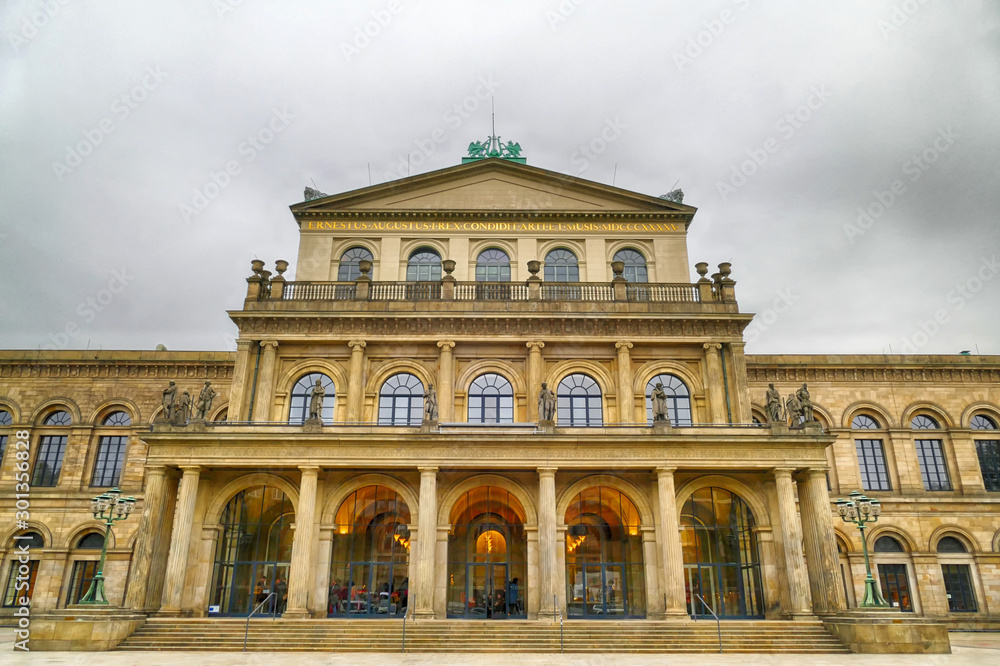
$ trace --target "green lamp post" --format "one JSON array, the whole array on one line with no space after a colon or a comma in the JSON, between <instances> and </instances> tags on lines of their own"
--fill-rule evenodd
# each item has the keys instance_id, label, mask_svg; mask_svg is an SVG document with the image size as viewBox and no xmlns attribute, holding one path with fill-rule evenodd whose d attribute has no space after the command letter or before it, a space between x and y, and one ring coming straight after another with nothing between
<instances>
[{"instance_id":1,"label":"green lamp post","mask_svg":"<svg viewBox=\"0 0 1000 666\"><path fill-rule=\"evenodd\" d=\"M884 608L889 607L889 603L884 599L872 574L865 535L866 524L870 522L876 522L881 512L880 500L868 498L858 491L853 491L847 500L840 498L836 502L838 512L844 522L855 524L861 532L861 539L866 569L865 594L858 607L867 608Z\"/></svg>"},{"instance_id":2,"label":"green lamp post","mask_svg":"<svg viewBox=\"0 0 1000 666\"><path fill-rule=\"evenodd\" d=\"M105 605L109 603L105 595L104 582L104 569L108 542L112 526L114 522L128 518L136 502L135 497L120 498L121 491L116 487L103 494L93 498L91 507L94 518L103 520L107 526L101 554L96 573L86 594L78 603L82 605Z\"/></svg>"}]
</instances>

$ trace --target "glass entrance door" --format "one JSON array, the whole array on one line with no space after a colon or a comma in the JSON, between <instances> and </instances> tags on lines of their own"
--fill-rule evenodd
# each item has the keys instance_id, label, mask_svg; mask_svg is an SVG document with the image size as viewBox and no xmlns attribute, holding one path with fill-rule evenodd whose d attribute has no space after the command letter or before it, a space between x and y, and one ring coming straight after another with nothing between
<instances>
[{"instance_id":1,"label":"glass entrance door","mask_svg":"<svg viewBox=\"0 0 1000 666\"><path fill-rule=\"evenodd\" d=\"M569 604L572 615L594 618L619 617L628 616L625 570L622 565L582 564L569 567L571 597Z\"/></svg>"},{"instance_id":2,"label":"glass entrance door","mask_svg":"<svg viewBox=\"0 0 1000 666\"><path fill-rule=\"evenodd\" d=\"M466 597L468 601L468 609L467 616L471 618L496 619L502 619L508 617L511 613L510 603L507 598L511 585L507 575L507 564L467 564L467 584Z\"/></svg>"},{"instance_id":3,"label":"glass entrance door","mask_svg":"<svg viewBox=\"0 0 1000 666\"><path fill-rule=\"evenodd\" d=\"M913 608L909 590L907 573L905 564L889 564L879 563L877 566L883 595L893 607L898 607L903 612L912 612Z\"/></svg>"},{"instance_id":4,"label":"glass entrance door","mask_svg":"<svg viewBox=\"0 0 1000 666\"><path fill-rule=\"evenodd\" d=\"M349 576L343 600L339 602L336 614L344 614L352 616L374 616L393 617L403 615L406 610L408 592L406 575L408 567L382 563L351 563L349 567Z\"/></svg>"}]
</instances>

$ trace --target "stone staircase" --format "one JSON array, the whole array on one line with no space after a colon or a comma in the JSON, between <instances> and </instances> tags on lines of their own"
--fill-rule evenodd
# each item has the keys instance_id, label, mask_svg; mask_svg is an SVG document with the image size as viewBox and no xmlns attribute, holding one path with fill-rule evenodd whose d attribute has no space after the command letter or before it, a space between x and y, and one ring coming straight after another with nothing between
<instances>
[{"instance_id":1,"label":"stone staircase","mask_svg":"<svg viewBox=\"0 0 1000 666\"><path fill-rule=\"evenodd\" d=\"M562 628L562 649L568 653L622 652L635 653L718 653L718 636L715 622L597 621L566 621ZM257 619L251 620L247 649L253 651L388 652L400 652L403 626L400 620L312 620ZM560 652L560 624L529 621L424 620L406 622L405 652L540 652ZM120 650L242 651L246 621L238 618L151 618L116 649ZM722 626L723 651L727 653L849 653L818 621L723 621Z\"/></svg>"}]
</instances>

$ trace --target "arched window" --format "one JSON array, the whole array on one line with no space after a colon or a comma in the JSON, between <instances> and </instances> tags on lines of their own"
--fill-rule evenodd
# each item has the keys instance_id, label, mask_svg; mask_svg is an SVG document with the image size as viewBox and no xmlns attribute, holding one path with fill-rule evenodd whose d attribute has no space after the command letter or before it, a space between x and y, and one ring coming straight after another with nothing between
<instances>
[{"instance_id":1,"label":"arched window","mask_svg":"<svg viewBox=\"0 0 1000 666\"><path fill-rule=\"evenodd\" d=\"M595 380L584 374L573 374L566 377L560 382L557 392L557 409L558 425L565 427L580 427L603 426L602 401L600 388Z\"/></svg>"},{"instance_id":2,"label":"arched window","mask_svg":"<svg viewBox=\"0 0 1000 666\"><path fill-rule=\"evenodd\" d=\"M72 420L70 414L65 411L62 410L53 412L46 417L43 422L43 425L50 426L66 426L71 425Z\"/></svg>"},{"instance_id":3,"label":"arched window","mask_svg":"<svg viewBox=\"0 0 1000 666\"><path fill-rule=\"evenodd\" d=\"M924 487L928 491L951 491L951 485L941 439L928 439L923 438L915 440L916 449ZM918 415L911 420L911 429L916 430L936 430L940 427L937 421L930 416Z\"/></svg>"},{"instance_id":4,"label":"arched window","mask_svg":"<svg viewBox=\"0 0 1000 666\"><path fill-rule=\"evenodd\" d=\"M967 553L968 551L964 544L958 538L951 536L945 536L938 541L937 548L937 553Z\"/></svg>"},{"instance_id":5,"label":"arched window","mask_svg":"<svg viewBox=\"0 0 1000 666\"><path fill-rule=\"evenodd\" d=\"M493 373L489 373L478 376L472 383L468 393L468 423L513 423L513 388L509 381L503 376Z\"/></svg>"},{"instance_id":6,"label":"arched window","mask_svg":"<svg viewBox=\"0 0 1000 666\"><path fill-rule=\"evenodd\" d=\"M341 256L338 271L338 281L344 282L356 280L361 274L359 265L362 260L373 261L373 254L367 249L363 247L352 247L344 252Z\"/></svg>"},{"instance_id":7,"label":"arched window","mask_svg":"<svg viewBox=\"0 0 1000 666\"><path fill-rule=\"evenodd\" d=\"M21 561L16 557L11 560L11 564L3 597L3 607L14 607L22 605L16 602L21 596L31 601L39 564L39 559L30 559L26 562ZM12 539L10 545L13 552L17 552L18 547L28 548L29 557L37 557L40 551L44 546L44 538L37 532L31 531ZM27 587L22 587L26 581ZM27 575L25 576L25 566Z\"/></svg>"},{"instance_id":8,"label":"arched window","mask_svg":"<svg viewBox=\"0 0 1000 666\"><path fill-rule=\"evenodd\" d=\"M937 551L940 556L941 566L945 589L945 594L950 612L975 612L978 608L975 595L971 572L973 560L968 554L968 550L962 541L952 536L945 536L940 539L937 545Z\"/></svg>"},{"instance_id":9,"label":"arched window","mask_svg":"<svg viewBox=\"0 0 1000 666\"><path fill-rule=\"evenodd\" d=\"M420 425L423 417L424 387L421 381L415 376L409 373L400 373L392 376L382 384L379 396L379 406L378 421L379 425Z\"/></svg>"},{"instance_id":10,"label":"arched window","mask_svg":"<svg viewBox=\"0 0 1000 666\"><path fill-rule=\"evenodd\" d=\"M982 414L973 415L970 423L971 429L978 431L989 431L989 434L984 433L978 437L986 436L990 439L976 439L975 444L985 488L988 492L995 492L1000 491L1000 440L995 433L997 429L997 422L992 418Z\"/></svg>"},{"instance_id":11,"label":"arched window","mask_svg":"<svg viewBox=\"0 0 1000 666\"><path fill-rule=\"evenodd\" d=\"M98 569L99 561L92 559L78 559L73 562L71 581L68 595L67 604L76 604L87 594L91 587ZM75 547L77 551L100 551L104 545L104 535L99 533L89 533L79 539Z\"/></svg>"},{"instance_id":12,"label":"arched window","mask_svg":"<svg viewBox=\"0 0 1000 666\"><path fill-rule=\"evenodd\" d=\"M288 422L294 424L302 424L309 416L309 406L317 380L325 391L321 419L325 425L329 425L333 423L335 388L333 381L323 373L314 372L303 376L294 385L291 393Z\"/></svg>"},{"instance_id":13,"label":"arched window","mask_svg":"<svg viewBox=\"0 0 1000 666\"><path fill-rule=\"evenodd\" d=\"M937 421L931 417L924 415L917 415L912 419L911 428L915 430L920 430L939 429L939 425Z\"/></svg>"},{"instance_id":14,"label":"arched window","mask_svg":"<svg viewBox=\"0 0 1000 666\"><path fill-rule=\"evenodd\" d=\"M53 434L44 434L39 439L39 443L31 481L31 486L42 487L53 487L57 485L67 444L67 435ZM43 421L43 426L67 426L71 424L71 417L67 411L60 410L51 413Z\"/></svg>"},{"instance_id":15,"label":"arched window","mask_svg":"<svg viewBox=\"0 0 1000 666\"><path fill-rule=\"evenodd\" d=\"M877 561L873 568L877 573L883 597L893 606L905 612L913 612L912 596L910 592L910 582L908 576L908 566L909 560L902 542L891 536L885 535L876 539L873 548Z\"/></svg>"},{"instance_id":16,"label":"arched window","mask_svg":"<svg viewBox=\"0 0 1000 666\"><path fill-rule=\"evenodd\" d=\"M852 429L881 429L880 425L876 420L869 416L864 414L859 414L852 419Z\"/></svg>"},{"instance_id":17,"label":"arched window","mask_svg":"<svg viewBox=\"0 0 1000 666\"><path fill-rule=\"evenodd\" d=\"M480 253L477 259L476 272L476 282L509 282L511 279L510 262L509 257L504 251L494 248L490 248Z\"/></svg>"},{"instance_id":18,"label":"arched window","mask_svg":"<svg viewBox=\"0 0 1000 666\"><path fill-rule=\"evenodd\" d=\"M574 253L566 249L561 248L550 251L546 256L544 264L544 280L550 282L579 282L579 270L577 257Z\"/></svg>"},{"instance_id":19,"label":"arched window","mask_svg":"<svg viewBox=\"0 0 1000 666\"><path fill-rule=\"evenodd\" d=\"M878 538L875 542L873 550L878 553L901 553L906 551L900 541L892 536L885 535Z\"/></svg>"},{"instance_id":20,"label":"arched window","mask_svg":"<svg viewBox=\"0 0 1000 666\"><path fill-rule=\"evenodd\" d=\"M103 548L104 540L104 535L97 533L90 533L80 538L76 546L77 549L97 549L99 550Z\"/></svg>"},{"instance_id":21,"label":"arched window","mask_svg":"<svg viewBox=\"0 0 1000 666\"><path fill-rule=\"evenodd\" d=\"M434 249L424 247L414 251L409 257L406 274L406 280L411 282L422 281L440 281L442 276L441 257Z\"/></svg>"},{"instance_id":22,"label":"arched window","mask_svg":"<svg viewBox=\"0 0 1000 666\"><path fill-rule=\"evenodd\" d=\"M970 425L972 430L997 430L997 423L987 416L979 414L972 417Z\"/></svg>"},{"instance_id":23,"label":"arched window","mask_svg":"<svg viewBox=\"0 0 1000 666\"><path fill-rule=\"evenodd\" d=\"M675 375L665 373L653 377L648 383L646 388L647 424L653 424L652 393L658 383L661 384L666 395L668 417L672 426L688 426L692 425L690 393L685 383Z\"/></svg>"},{"instance_id":24,"label":"arched window","mask_svg":"<svg viewBox=\"0 0 1000 666\"><path fill-rule=\"evenodd\" d=\"M132 423L131 418L127 412L122 411L115 411L107 415L102 421L102 425L107 426L130 426Z\"/></svg>"},{"instance_id":25,"label":"arched window","mask_svg":"<svg viewBox=\"0 0 1000 666\"><path fill-rule=\"evenodd\" d=\"M12 416L9 411L4 410L0 410L0 426L6 426L11 425L13 421Z\"/></svg>"},{"instance_id":26,"label":"arched window","mask_svg":"<svg viewBox=\"0 0 1000 666\"><path fill-rule=\"evenodd\" d=\"M622 249L615 253L612 261L621 261L625 263L623 276L627 281L635 283L644 283L648 282L648 275L645 257L639 251L632 249Z\"/></svg>"}]
</instances>

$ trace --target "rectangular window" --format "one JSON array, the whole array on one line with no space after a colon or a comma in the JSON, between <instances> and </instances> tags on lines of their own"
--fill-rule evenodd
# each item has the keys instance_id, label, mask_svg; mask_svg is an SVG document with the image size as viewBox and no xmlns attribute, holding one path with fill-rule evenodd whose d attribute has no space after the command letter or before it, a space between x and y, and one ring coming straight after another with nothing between
<instances>
[{"instance_id":1,"label":"rectangular window","mask_svg":"<svg viewBox=\"0 0 1000 666\"><path fill-rule=\"evenodd\" d=\"M941 440L915 440L916 447L923 483L924 489L928 491L951 491L951 486Z\"/></svg>"},{"instance_id":2,"label":"rectangular window","mask_svg":"<svg viewBox=\"0 0 1000 666\"><path fill-rule=\"evenodd\" d=\"M887 468L882 440L859 440L855 441L863 488L868 491L877 490L891 490L891 484Z\"/></svg>"},{"instance_id":3,"label":"rectangular window","mask_svg":"<svg viewBox=\"0 0 1000 666\"><path fill-rule=\"evenodd\" d=\"M949 608L949 612L975 612L977 609L969 565L956 565L942 565L942 569Z\"/></svg>"},{"instance_id":4,"label":"rectangular window","mask_svg":"<svg viewBox=\"0 0 1000 666\"><path fill-rule=\"evenodd\" d=\"M91 485L97 487L109 487L118 485L123 464L128 436L102 436L99 443Z\"/></svg>"},{"instance_id":5,"label":"rectangular window","mask_svg":"<svg viewBox=\"0 0 1000 666\"><path fill-rule=\"evenodd\" d=\"M994 492L1000 491L1000 441L996 440L978 440L976 445L979 462L986 490Z\"/></svg>"},{"instance_id":6,"label":"rectangular window","mask_svg":"<svg viewBox=\"0 0 1000 666\"><path fill-rule=\"evenodd\" d=\"M877 565L883 597L889 602L892 607L896 607L905 612L912 612L913 608L908 586L906 564L881 564Z\"/></svg>"},{"instance_id":7,"label":"rectangular window","mask_svg":"<svg viewBox=\"0 0 1000 666\"><path fill-rule=\"evenodd\" d=\"M40 442L31 483L31 486L54 487L58 482L67 441L67 436L42 436Z\"/></svg>"},{"instance_id":8,"label":"rectangular window","mask_svg":"<svg viewBox=\"0 0 1000 666\"><path fill-rule=\"evenodd\" d=\"M69 593L67 597L67 605L75 604L86 595L97 570L98 561L76 561L74 564Z\"/></svg>"},{"instance_id":9,"label":"rectangular window","mask_svg":"<svg viewBox=\"0 0 1000 666\"><path fill-rule=\"evenodd\" d=\"M11 562L11 566L3 601L3 607L10 607L19 606L16 601L20 597L26 597L30 600L32 595L39 565L39 560L31 560L25 566L29 569L24 576L19 571L19 567L23 565L16 560ZM20 575L22 580L17 580Z\"/></svg>"}]
</instances>

